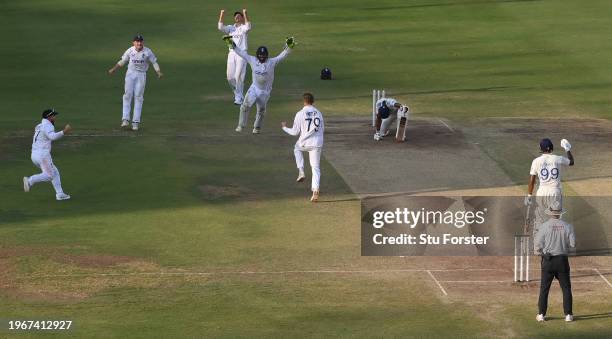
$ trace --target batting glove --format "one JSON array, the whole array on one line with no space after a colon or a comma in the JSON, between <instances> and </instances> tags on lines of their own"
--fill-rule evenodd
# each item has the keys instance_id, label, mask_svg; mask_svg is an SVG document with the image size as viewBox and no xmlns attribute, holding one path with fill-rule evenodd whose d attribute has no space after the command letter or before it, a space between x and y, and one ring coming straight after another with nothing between
<instances>
[{"instance_id":1,"label":"batting glove","mask_svg":"<svg viewBox=\"0 0 612 339\"><path fill-rule=\"evenodd\" d=\"M524 201L524 205L526 206L530 206L532 203L532 196L533 195L529 194L525 197Z\"/></svg>"},{"instance_id":2,"label":"batting glove","mask_svg":"<svg viewBox=\"0 0 612 339\"><path fill-rule=\"evenodd\" d=\"M294 37L287 37L286 40L286 44L289 48L293 48L298 44L295 41Z\"/></svg>"},{"instance_id":3,"label":"batting glove","mask_svg":"<svg viewBox=\"0 0 612 339\"><path fill-rule=\"evenodd\" d=\"M224 35L226 36L223 36L222 40L224 40L227 45L230 49L234 49L235 48L235 44L232 39L232 36L228 35Z\"/></svg>"},{"instance_id":4,"label":"batting glove","mask_svg":"<svg viewBox=\"0 0 612 339\"><path fill-rule=\"evenodd\" d=\"M566 152L570 151L572 146L571 145L567 139L562 139L561 142L561 146Z\"/></svg>"}]
</instances>

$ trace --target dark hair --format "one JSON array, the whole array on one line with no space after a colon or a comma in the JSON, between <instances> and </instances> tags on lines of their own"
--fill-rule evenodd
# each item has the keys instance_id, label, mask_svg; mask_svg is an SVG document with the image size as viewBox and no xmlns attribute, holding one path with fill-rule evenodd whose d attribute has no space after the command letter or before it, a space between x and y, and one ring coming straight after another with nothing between
<instances>
[{"instance_id":1,"label":"dark hair","mask_svg":"<svg viewBox=\"0 0 612 339\"><path fill-rule=\"evenodd\" d=\"M243 13L239 11L234 12L234 16L233 14L234 17L239 14L240 15L244 17Z\"/></svg>"},{"instance_id":2,"label":"dark hair","mask_svg":"<svg viewBox=\"0 0 612 339\"><path fill-rule=\"evenodd\" d=\"M313 104L314 102L314 97L312 93L307 92L303 94L303 98L305 102L309 104Z\"/></svg>"}]
</instances>

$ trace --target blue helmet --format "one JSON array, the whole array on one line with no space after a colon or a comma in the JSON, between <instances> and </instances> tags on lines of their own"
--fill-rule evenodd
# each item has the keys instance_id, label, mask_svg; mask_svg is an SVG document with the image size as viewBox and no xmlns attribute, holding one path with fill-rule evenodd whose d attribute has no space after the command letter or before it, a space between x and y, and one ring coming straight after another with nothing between
<instances>
[{"instance_id":1,"label":"blue helmet","mask_svg":"<svg viewBox=\"0 0 612 339\"><path fill-rule=\"evenodd\" d=\"M381 119L385 119L389 117L390 113L390 110L388 106L387 105L386 101L383 101L381 106L378 110L378 114L380 115Z\"/></svg>"},{"instance_id":2,"label":"blue helmet","mask_svg":"<svg viewBox=\"0 0 612 339\"><path fill-rule=\"evenodd\" d=\"M548 138L545 138L540 141L540 146L541 152L548 153L553 151L553 145L552 141Z\"/></svg>"}]
</instances>

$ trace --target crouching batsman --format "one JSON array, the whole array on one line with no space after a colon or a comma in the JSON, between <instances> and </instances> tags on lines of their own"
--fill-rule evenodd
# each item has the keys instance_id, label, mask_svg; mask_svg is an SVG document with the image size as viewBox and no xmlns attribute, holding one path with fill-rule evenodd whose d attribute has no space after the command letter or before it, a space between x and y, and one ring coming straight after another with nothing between
<instances>
[{"instance_id":1,"label":"crouching batsman","mask_svg":"<svg viewBox=\"0 0 612 339\"><path fill-rule=\"evenodd\" d=\"M396 141L404 141L406 137L406 128L408 116L410 111L408 106L400 103L395 98L387 98L383 97L377 101L375 105L377 113L376 118L376 132L374 135L374 140L379 141L390 134L390 126L398 117L400 120L397 127L396 134Z\"/></svg>"}]
</instances>

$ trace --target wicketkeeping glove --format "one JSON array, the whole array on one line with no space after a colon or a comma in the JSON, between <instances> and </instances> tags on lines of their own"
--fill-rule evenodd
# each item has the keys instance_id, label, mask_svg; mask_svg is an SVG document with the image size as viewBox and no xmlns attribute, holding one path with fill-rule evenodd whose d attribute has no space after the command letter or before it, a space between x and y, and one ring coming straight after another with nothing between
<instances>
[{"instance_id":1,"label":"wicketkeeping glove","mask_svg":"<svg viewBox=\"0 0 612 339\"><path fill-rule=\"evenodd\" d=\"M527 206L531 205L532 203L532 196L533 195L529 194L525 197L524 201L524 205Z\"/></svg>"},{"instance_id":2,"label":"wicketkeeping glove","mask_svg":"<svg viewBox=\"0 0 612 339\"><path fill-rule=\"evenodd\" d=\"M228 47L228 48L233 49L235 48L235 44L232 39L232 36L228 35L224 35L222 39L223 40L224 40Z\"/></svg>"},{"instance_id":3,"label":"wicketkeeping glove","mask_svg":"<svg viewBox=\"0 0 612 339\"><path fill-rule=\"evenodd\" d=\"M561 142L561 146L566 152L571 150L571 145L567 139L562 139Z\"/></svg>"},{"instance_id":4,"label":"wicketkeeping glove","mask_svg":"<svg viewBox=\"0 0 612 339\"><path fill-rule=\"evenodd\" d=\"M298 44L295 41L294 37L287 37L286 40L286 44L289 48L293 48Z\"/></svg>"}]
</instances>

